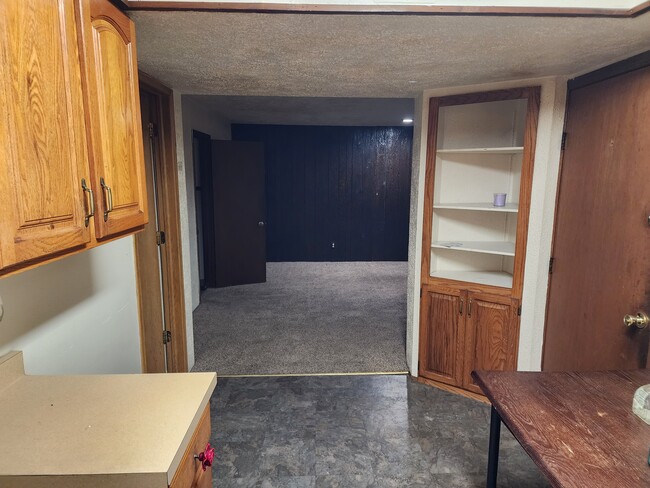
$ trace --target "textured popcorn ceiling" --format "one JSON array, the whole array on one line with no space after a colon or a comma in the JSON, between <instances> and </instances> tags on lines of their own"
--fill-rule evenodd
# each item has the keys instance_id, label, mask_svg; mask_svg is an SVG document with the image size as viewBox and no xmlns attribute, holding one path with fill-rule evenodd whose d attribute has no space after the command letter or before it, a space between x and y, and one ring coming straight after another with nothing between
<instances>
[{"instance_id":1,"label":"textured popcorn ceiling","mask_svg":"<svg viewBox=\"0 0 650 488\"><path fill-rule=\"evenodd\" d=\"M390 126L401 125L404 117L413 117L414 100L409 98L337 98L271 97L253 97L198 95L183 95L183 101L189 99L208 110L233 123L271 124L284 125L331 125L354 126Z\"/></svg>"},{"instance_id":2,"label":"textured popcorn ceiling","mask_svg":"<svg viewBox=\"0 0 650 488\"><path fill-rule=\"evenodd\" d=\"M140 68L182 93L254 96L344 97L411 97L425 89L554 75L569 75L587 71L650 49L650 13L631 19L485 16L442 16L261 14L245 13L135 11L130 13L136 24Z\"/></svg>"}]
</instances>

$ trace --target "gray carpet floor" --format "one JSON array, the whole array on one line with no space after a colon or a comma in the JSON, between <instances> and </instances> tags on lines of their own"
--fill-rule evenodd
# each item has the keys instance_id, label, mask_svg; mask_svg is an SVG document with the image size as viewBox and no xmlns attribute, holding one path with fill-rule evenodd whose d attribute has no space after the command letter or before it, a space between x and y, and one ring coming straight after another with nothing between
<instances>
[{"instance_id":1,"label":"gray carpet floor","mask_svg":"<svg viewBox=\"0 0 650 488\"><path fill-rule=\"evenodd\" d=\"M215 371L221 375L349 373L368 372L393 372L406 370L405 351L407 262L349 262L345 263L267 263L267 283L206 290L201 294L201 304L194 313L195 371Z\"/></svg>"}]
</instances>

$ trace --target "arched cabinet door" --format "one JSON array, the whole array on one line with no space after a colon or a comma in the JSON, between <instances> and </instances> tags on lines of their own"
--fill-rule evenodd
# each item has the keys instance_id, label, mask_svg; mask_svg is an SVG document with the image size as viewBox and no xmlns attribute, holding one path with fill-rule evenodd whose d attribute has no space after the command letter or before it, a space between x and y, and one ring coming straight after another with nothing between
<instances>
[{"instance_id":1,"label":"arched cabinet door","mask_svg":"<svg viewBox=\"0 0 650 488\"><path fill-rule=\"evenodd\" d=\"M95 227L97 239L111 237L144 226L147 222L146 185L142 139L134 23L108 0L77 0L79 26L82 34L80 45L82 50L86 79L86 98L89 133L91 142L93 186L98 194Z\"/></svg>"},{"instance_id":2,"label":"arched cabinet door","mask_svg":"<svg viewBox=\"0 0 650 488\"><path fill-rule=\"evenodd\" d=\"M0 127L0 269L5 269L85 246L91 240L90 221L85 217L90 208L90 193L83 190L83 181L88 189L91 185L84 122L81 73L78 52L73 0L44 1L38 0L0 0L0 105L3 109Z\"/></svg>"}]
</instances>

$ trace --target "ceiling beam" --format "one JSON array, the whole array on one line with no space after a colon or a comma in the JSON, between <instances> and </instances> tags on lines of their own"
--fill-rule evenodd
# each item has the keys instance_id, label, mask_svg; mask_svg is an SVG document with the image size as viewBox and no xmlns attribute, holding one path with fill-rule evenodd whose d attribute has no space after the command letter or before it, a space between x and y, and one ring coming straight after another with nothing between
<instances>
[{"instance_id":1,"label":"ceiling beam","mask_svg":"<svg viewBox=\"0 0 650 488\"><path fill-rule=\"evenodd\" d=\"M498 16L578 17L633 18L650 10L650 0L644 2L630 9L559 7L502 7L407 5L353 5L331 4L305 4L233 2L186 1L128 0L112 0L121 2L130 10L167 11L196 11L307 14L352 14L375 15L454 15L475 16L479 15Z\"/></svg>"}]
</instances>

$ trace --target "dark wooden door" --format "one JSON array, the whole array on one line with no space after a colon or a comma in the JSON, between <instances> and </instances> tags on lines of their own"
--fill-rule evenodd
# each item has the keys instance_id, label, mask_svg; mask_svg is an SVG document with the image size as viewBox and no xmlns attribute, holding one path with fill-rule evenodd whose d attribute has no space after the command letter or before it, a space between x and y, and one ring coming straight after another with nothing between
<instances>
[{"instance_id":1,"label":"dark wooden door","mask_svg":"<svg viewBox=\"0 0 650 488\"><path fill-rule=\"evenodd\" d=\"M420 346L419 374L423 377L456 386L461 386L462 380L462 375L464 332L464 310L466 299L466 292L437 287L424 287L421 303Z\"/></svg>"},{"instance_id":2,"label":"dark wooden door","mask_svg":"<svg viewBox=\"0 0 650 488\"><path fill-rule=\"evenodd\" d=\"M648 351L648 328L642 330L624 325L624 315L650 312L650 192L648 188L650 177L650 67L571 91L569 101L566 146L563 159L553 252L554 259L549 291L543 360L543 371L576 370L631 369L646 367Z\"/></svg>"},{"instance_id":3,"label":"dark wooden door","mask_svg":"<svg viewBox=\"0 0 650 488\"><path fill-rule=\"evenodd\" d=\"M466 328L463 387L476 393L483 394L482 390L475 383L470 373L474 370L495 370L499 371L514 370L516 366L518 331L518 317L517 313L518 301L510 297L469 292L467 297Z\"/></svg>"},{"instance_id":4,"label":"dark wooden door","mask_svg":"<svg viewBox=\"0 0 650 488\"><path fill-rule=\"evenodd\" d=\"M213 171L214 228L215 242L215 286L220 287L266 282L266 239L264 147L261 143L230 141L212 141Z\"/></svg>"}]
</instances>

